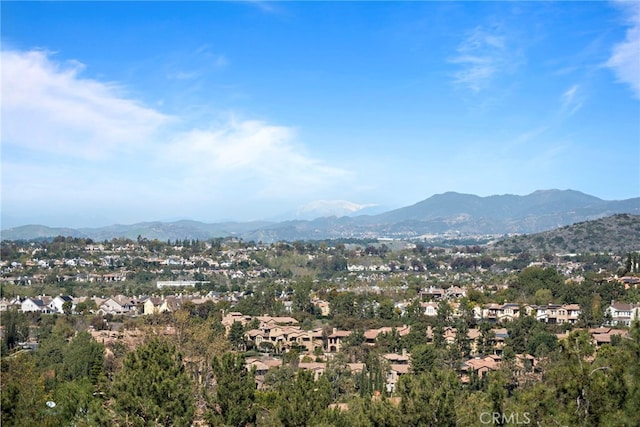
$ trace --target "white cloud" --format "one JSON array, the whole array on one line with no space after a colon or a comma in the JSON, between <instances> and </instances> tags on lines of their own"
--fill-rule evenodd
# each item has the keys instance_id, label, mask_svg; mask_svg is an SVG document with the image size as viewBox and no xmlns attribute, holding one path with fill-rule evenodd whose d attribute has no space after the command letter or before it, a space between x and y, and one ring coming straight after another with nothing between
<instances>
[{"instance_id":1,"label":"white cloud","mask_svg":"<svg viewBox=\"0 0 640 427\"><path fill-rule=\"evenodd\" d=\"M457 55L449 61L455 64L459 64L460 68L454 75L454 82L476 93L488 88L494 78L500 74L510 70L517 66L519 62L518 55L508 48L506 37L497 30L489 31L481 27L477 27L471 33L457 48Z\"/></svg>"},{"instance_id":2,"label":"white cloud","mask_svg":"<svg viewBox=\"0 0 640 427\"><path fill-rule=\"evenodd\" d=\"M561 98L562 108L562 113L566 115L570 116L576 113L583 105L584 101L584 97L581 90L579 85L575 84L563 93Z\"/></svg>"},{"instance_id":3,"label":"white cloud","mask_svg":"<svg viewBox=\"0 0 640 427\"><path fill-rule=\"evenodd\" d=\"M170 122L170 117L124 97L117 86L81 77L84 66L78 62L72 61L62 64L53 61L51 54L41 51L18 52L5 50L1 52L2 70L2 143L40 152L46 152L90 159L110 156L116 153L128 152L150 138L164 125Z\"/></svg>"},{"instance_id":4,"label":"white cloud","mask_svg":"<svg viewBox=\"0 0 640 427\"><path fill-rule=\"evenodd\" d=\"M606 64L614 73L618 81L629 85L635 97L640 99L640 2L634 1L619 1L615 3L624 11L627 18L629 27L626 32L625 40L620 42L613 46L612 53Z\"/></svg>"},{"instance_id":5,"label":"white cloud","mask_svg":"<svg viewBox=\"0 0 640 427\"><path fill-rule=\"evenodd\" d=\"M178 162L184 165L199 165L190 171L187 178L191 182L207 183L211 185L221 185L230 189L235 189L249 185L253 187L255 193L265 197L279 197L316 191L337 184L335 183L350 174L346 171L328 166L305 154L300 146L294 144L295 132L290 128L272 125L259 121L230 119L228 123L207 130L195 129L175 136L164 152L164 161Z\"/></svg>"},{"instance_id":6,"label":"white cloud","mask_svg":"<svg viewBox=\"0 0 640 427\"><path fill-rule=\"evenodd\" d=\"M94 209L103 206L112 211L116 205L121 211L149 217L160 207L179 216L184 206L198 206L201 211L216 216L209 208L219 205L241 205L236 199L255 201L276 199L299 204L302 197L317 197L350 177L349 172L323 163L307 152L292 128L254 120L226 118L205 126L193 123L194 118L170 116L126 96L121 87L82 77L83 66L76 62L59 63L52 54L40 51L2 51L2 174L3 208L18 217L21 210L42 209L55 203L58 209ZM166 204L179 204L167 209Z\"/></svg>"},{"instance_id":7,"label":"white cloud","mask_svg":"<svg viewBox=\"0 0 640 427\"><path fill-rule=\"evenodd\" d=\"M188 52L175 52L169 55L172 59L168 66L167 79L172 80L193 80L202 78L211 73L229 66L229 60L224 54L216 53L209 44L204 44L196 49Z\"/></svg>"}]
</instances>

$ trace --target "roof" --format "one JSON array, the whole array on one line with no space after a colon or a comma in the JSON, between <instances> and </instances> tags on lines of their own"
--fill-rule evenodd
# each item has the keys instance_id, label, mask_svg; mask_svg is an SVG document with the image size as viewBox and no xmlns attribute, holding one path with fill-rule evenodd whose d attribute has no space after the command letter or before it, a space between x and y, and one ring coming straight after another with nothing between
<instances>
[{"instance_id":1,"label":"roof","mask_svg":"<svg viewBox=\"0 0 640 427\"><path fill-rule=\"evenodd\" d=\"M467 360L463 364L463 370L465 367L468 369L478 370L484 368L494 370L498 368L499 361L493 358L489 357L483 358L476 358Z\"/></svg>"},{"instance_id":2,"label":"roof","mask_svg":"<svg viewBox=\"0 0 640 427\"><path fill-rule=\"evenodd\" d=\"M261 322L266 322L264 323L273 322L277 324L296 324L299 322L294 318L286 316L277 317L269 316L257 316L256 318Z\"/></svg>"},{"instance_id":3,"label":"roof","mask_svg":"<svg viewBox=\"0 0 640 427\"><path fill-rule=\"evenodd\" d=\"M411 358L407 355L401 355L393 353L389 353L382 355L384 356L382 357L391 362L397 362L395 363L401 362L405 362L401 364L406 364L410 359Z\"/></svg>"},{"instance_id":4,"label":"roof","mask_svg":"<svg viewBox=\"0 0 640 427\"><path fill-rule=\"evenodd\" d=\"M406 364L391 364L390 366L390 370L393 371L397 372L399 374L405 374L409 373L410 369L410 365Z\"/></svg>"},{"instance_id":5,"label":"roof","mask_svg":"<svg viewBox=\"0 0 640 427\"><path fill-rule=\"evenodd\" d=\"M301 362L297 365L299 369L316 371L320 370L324 370L326 367L326 363L314 362Z\"/></svg>"},{"instance_id":6,"label":"roof","mask_svg":"<svg viewBox=\"0 0 640 427\"><path fill-rule=\"evenodd\" d=\"M640 306L640 305L630 304L632 303L625 303L618 302L611 304L611 306L610 307L618 311L630 311L634 309L635 307Z\"/></svg>"}]
</instances>

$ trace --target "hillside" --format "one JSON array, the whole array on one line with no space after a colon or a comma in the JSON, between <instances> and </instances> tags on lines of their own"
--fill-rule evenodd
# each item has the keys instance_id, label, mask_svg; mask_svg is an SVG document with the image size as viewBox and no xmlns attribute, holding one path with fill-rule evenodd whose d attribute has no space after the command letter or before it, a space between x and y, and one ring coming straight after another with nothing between
<instances>
[{"instance_id":1,"label":"hillside","mask_svg":"<svg viewBox=\"0 0 640 427\"><path fill-rule=\"evenodd\" d=\"M355 238L395 238L410 239L429 234L484 235L523 234L537 233L584 221L592 220L621 213L640 215L640 197L618 201L608 201L573 190L540 190L525 196L511 195L480 196L450 192L433 196L413 205L375 215L321 217L313 220L298 220L278 222L246 222L206 223L195 221L157 222L146 222L129 225L114 225L105 227L72 229L68 228L53 228L31 225L2 230L2 240L25 240L52 237L59 235L91 238L99 241L116 237L126 237L134 239L138 236L158 240L195 239L205 240L212 238L234 236L249 240L268 242L280 241Z\"/></svg>"},{"instance_id":2,"label":"hillside","mask_svg":"<svg viewBox=\"0 0 640 427\"><path fill-rule=\"evenodd\" d=\"M624 253L634 251L640 251L640 215L619 214L608 217L579 223L540 233L512 237L489 245L499 251L512 252L519 252L523 251L536 252L561 253L606 252Z\"/></svg>"}]
</instances>

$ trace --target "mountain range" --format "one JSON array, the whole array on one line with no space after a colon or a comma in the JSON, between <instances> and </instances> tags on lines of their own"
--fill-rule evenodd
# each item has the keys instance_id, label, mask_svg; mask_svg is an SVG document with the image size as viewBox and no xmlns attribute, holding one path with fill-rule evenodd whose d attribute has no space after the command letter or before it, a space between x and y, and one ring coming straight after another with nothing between
<instances>
[{"instance_id":1,"label":"mountain range","mask_svg":"<svg viewBox=\"0 0 640 427\"><path fill-rule=\"evenodd\" d=\"M495 235L536 233L572 224L622 213L640 215L640 197L615 201L608 201L573 190L540 190L524 196L510 195L480 196L450 192L435 195L413 205L377 214L353 216L358 210L369 206L346 205L346 209L352 216L324 216L308 220L207 223L185 220L170 222L146 222L129 225L117 225L93 228L56 228L39 225L28 225L2 230L1 234L2 240L25 240L54 237L59 235L90 238L100 241L117 237L157 239L161 240L192 239L206 240L210 238L235 236L243 239L263 242L349 238L416 238L427 235L444 234L467 235ZM320 208L325 208L331 203L320 203Z\"/></svg>"}]
</instances>

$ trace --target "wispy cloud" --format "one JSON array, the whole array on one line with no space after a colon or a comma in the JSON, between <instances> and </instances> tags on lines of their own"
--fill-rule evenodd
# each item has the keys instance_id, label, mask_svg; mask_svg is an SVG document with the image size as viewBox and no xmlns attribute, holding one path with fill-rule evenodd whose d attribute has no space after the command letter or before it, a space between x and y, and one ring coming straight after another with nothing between
<instances>
[{"instance_id":1,"label":"wispy cloud","mask_svg":"<svg viewBox=\"0 0 640 427\"><path fill-rule=\"evenodd\" d=\"M2 143L14 145L38 152L48 152L80 158L99 158L133 150L143 141L150 139L165 125L171 121L170 117L125 97L123 89L111 83L103 83L80 77L85 66L75 61L62 63L53 61L50 53L39 51L22 52L5 50L1 52L2 70Z\"/></svg>"},{"instance_id":2,"label":"wispy cloud","mask_svg":"<svg viewBox=\"0 0 640 427\"><path fill-rule=\"evenodd\" d=\"M65 188L70 200L76 195L90 203L108 203L104 196L117 188L117 194L108 197L122 205L137 206L146 202L155 206L158 199L180 200L184 203L204 205L236 198L240 195L249 201L272 196L285 200L305 194L318 195L326 188L339 185L351 173L326 164L307 152L293 128L234 116L213 118L206 124L191 117L167 115L126 96L126 91L116 85L82 77L83 66L77 63L55 61L55 56L41 51L2 51L2 97L3 209L8 205L15 213L17 203L31 200L30 204L48 204ZM31 175L18 172L31 169Z\"/></svg>"},{"instance_id":3,"label":"wispy cloud","mask_svg":"<svg viewBox=\"0 0 640 427\"><path fill-rule=\"evenodd\" d=\"M169 71L166 77L171 80L191 80L203 77L212 72L228 67L230 62L226 55L214 51L211 45L205 44L185 54L181 53L175 53L173 63L168 65Z\"/></svg>"},{"instance_id":4,"label":"wispy cloud","mask_svg":"<svg viewBox=\"0 0 640 427\"><path fill-rule=\"evenodd\" d=\"M635 97L640 99L640 2L636 1L618 1L614 3L625 13L628 27L624 40L614 45L612 51L611 55L606 64L613 72L619 82L629 85Z\"/></svg>"},{"instance_id":5,"label":"wispy cloud","mask_svg":"<svg viewBox=\"0 0 640 427\"><path fill-rule=\"evenodd\" d=\"M577 83L563 93L561 97L561 110L562 114L566 116L570 116L576 113L583 106L584 102L584 96L580 87Z\"/></svg>"},{"instance_id":6,"label":"wispy cloud","mask_svg":"<svg viewBox=\"0 0 640 427\"><path fill-rule=\"evenodd\" d=\"M195 129L176 135L165 150L162 161L171 162L178 162L184 166L198 165L185 176L190 182L205 183L214 186L222 185L234 190L249 183L260 196L282 197L288 195L296 195L317 191L322 188L333 185L350 174L346 171L326 165L306 154L304 148L295 143L297 135L293 129L252 120L239 120L232 118L227 122L210 129Z\"/></svg>"},{"instance_id":7,"label":"wispy cloud","mask_svg":"<svg viewBox=\"0 0 640 427\"><path fill-rule=\"evenodd\" d=\"M242 2L256 7L262 11L266 13L276 13L278 10L275 5L274 2L270 1L260 0L241 0Z\"/></svg>"},{"instance_id":8,"label":"wispy cloud","mask_svg":"<svg viewBox=\"0 0 640 427\"><path fill-rule=\"evenodd\" d=\"M518 54L508 47L508 39L498 29L490 30L480 27L476 27L457 48L457 55L450 59L451 63L460 64L460 69L454 73L454 83L477 93L488 88L492 82L497 76L518 66L520 59Z\"/></svg>"},{"instance_id":9,"label":"wispy cloud","mask_svg":"<svg viewBox=\"0 0 640 427\"><path fill-rule=\"evenodd\" d=\"M167 78L173 80L173 79L178 80L189 80L194 79L200 76L200 73L196 72L175 71L177 72L168 73Z\"/></svg>"}]
</instances>

